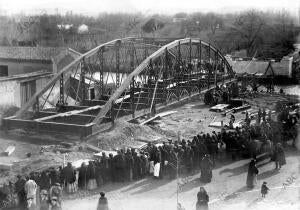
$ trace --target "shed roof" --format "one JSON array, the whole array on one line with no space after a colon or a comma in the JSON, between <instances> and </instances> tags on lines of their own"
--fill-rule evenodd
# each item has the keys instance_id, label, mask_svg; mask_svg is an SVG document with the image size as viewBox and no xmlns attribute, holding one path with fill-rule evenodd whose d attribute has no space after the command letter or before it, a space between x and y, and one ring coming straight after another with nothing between
<instances>
[{"instance_id":1,"label":"shed roof","mask_svg":"<svg viewBox=\"0 0 300 210\"><path fill-rule=\"evenodd\" d=\"M263 75L265 74L269 64L269 61L232 61L232 67L234 71L238 74L248 73L249 74L259 74Z\"/></svg>"}]
</instances>

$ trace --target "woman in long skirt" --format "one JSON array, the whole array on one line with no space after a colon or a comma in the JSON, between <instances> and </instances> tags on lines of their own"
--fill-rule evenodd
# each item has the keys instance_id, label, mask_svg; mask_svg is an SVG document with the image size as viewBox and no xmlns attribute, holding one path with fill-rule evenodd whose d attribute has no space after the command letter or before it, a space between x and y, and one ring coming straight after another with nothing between
<instances>
[{"instance_id":1,"label":"woman in long skirt","mask_svg":"<svg viewBox=\"0 0 300 210\"><path fill-rule=\"evenodd\" d=\"M197 197L196 210L208 210L208 207L209 197L205 189L203 188L205 187L200 187L200 191L197 193Z\"/></svg>"},{"instance_id":2,"label":"woman in long skirt","mask_svg":"<svg viewBox=\"0 0 300 210\"><path fill-rule=\"evenodd\" d=\"M211 160L210 159L209 155L207 155L209 154L205 155L201 161L201 176L200 178L201 182L207 183L211 182L212 176L212 170L213 164Z\"/></svg>"},{"instance_id":3,"label":"woman in long skirt","mask_svg":"<svg viewBox=\"0 0 300 210\"><path fill-rule=\"evenodd\" d=\"M93 190L97 188L96 175L96 171L95 171L96 169L93 161L89 161L89 164L87 170L87 178L88 182L87 189L89 190Z\"/></svg>"},{"instance_id":4,"label":"woman in long skirt","mask_svg":"<svg viewBox=\"0 0 300 210\"><path fill-rule=\"evenodd\" d=\"M251 160L251 161L248 168L247 180L246 183L248 188L253 188L255 186L257 178L258 170L256 165L256 161L255 160Z\"/></svg>"}]
</instances>

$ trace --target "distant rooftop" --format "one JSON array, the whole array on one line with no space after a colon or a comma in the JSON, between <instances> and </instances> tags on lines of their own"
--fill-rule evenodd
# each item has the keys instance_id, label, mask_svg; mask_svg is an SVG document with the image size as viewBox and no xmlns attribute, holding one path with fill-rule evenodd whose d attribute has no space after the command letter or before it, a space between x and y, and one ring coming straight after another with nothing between
<instances>
[{"instance_id":1,"label":"distant rooftop","mask_svg":"<svg viewBox=\"0 0 300 210\"><path fill-rule=\"evenodd\" d=\"M64 50L66 50L66 48L60 47L22 47L16 46L18 47L12 46L0 46L0 58L7 59L14 59L33 60L50 60Z\"/></svg>"}]
</instances>

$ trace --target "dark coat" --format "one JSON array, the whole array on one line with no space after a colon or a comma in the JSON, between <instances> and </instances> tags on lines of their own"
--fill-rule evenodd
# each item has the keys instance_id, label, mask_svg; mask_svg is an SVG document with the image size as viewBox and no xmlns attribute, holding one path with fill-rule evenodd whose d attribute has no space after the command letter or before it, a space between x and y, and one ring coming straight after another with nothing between
<instances>
[{"instance_id":1,"label":"dark coat","mask_svg":"<svg viewBox=\"0 0 300 210\"><path fill-rule=\"evenodd\" d=\"M83 164L83 166L82 164L79 170L78 183L78 187L82 188L85 187L86 187L88 179L87 181L87 166Z\"/></svg>"},{"instance_id":2,"label":"dark coat","mask_svg":"<svg viewBox=\"0 0 300 210\"><path fill-rule=\"evenodd\" d=\"M60 177L58 171L57 171L53 169L53 170L50 171L50 176L49 174L50 178L50 182L52 186L53 185L56 183L62 183L60 181Z\"/></svg>"},{"instance_id":3,"label":"dark coat","mask_svg":"<svg viewBox=\"0 0 300 210\"><path fill-rule=\"evenodd\" d=\"M197 197L196 210L208 210L208 206L209 198L208 194L205 192L198 192L197 195Z\"/></svg>"},{"instance_id":4,"label":"dark coat","mask_svg":"<svg viewBox=\"0 0 300 210\"><path fill-rule=\"evenodd\" d=\"M202 159L201 164L201 175L200 180L205 183L211 182L212 176L212 170L213 164L209 157L206 156Z\"/></svg>"},{"instance_id":5,"label":"dark coat","mask_svg":"<svg viewBox=\"0 0 300 210\"><path fill-rule=\"evenodd\" d=\"M18 196L19 202L19 206L24 209L24 208L26 205L26 193L24 187L26 182L25 179L21 178L20 179L19 178L15 184L15 189Z\"/></svg>"},{"instance_id":6,"label":"dark coat","mask_svg":"<svg viewBox=\"0 0 300 210\"><path fill-rule=\"evenodd\" d=\"M74 183L76 178L75 175L75 171L72 166L69 166L65 167L62 171L63 181L64 179L65 183Z\"/></svg>"},{"instance_id":7,"label":"dark coat","mask_svg":"<svg viewBox=\"0 0 300 210\"><path fill-rule=\"evenodd\" d=\"M285 155L282 147L280 146L278 146L275 150L275 155L274 153L275 157L275 161L277 161L281 164L279 165L285 165L286 163Z\"/></svg>"},{"instance_id":8,"label":"dark coat","mask_svg":"<svg viewBox=\"0 0 300 210\"><path fill-rule=\"evenodd\" d=\"M108 203L108 201L106 197L100 197L98 201L98 203L97 210L109 210Z\"/></svg>"},{"instance_id":9,"label":"dark coat","mask_svg":"<svg viewBox=\"0 0 300 210\"><path fill-rule=\"evenodd\" d=\"M257 167L256 166L254 161L251 161L248 168L247 180L246 185L247 183L247 187L251 188L254 187L254 183L255 177L259 172Z\"/></svg>"},{"instance_id":10,"label":"dark coat","mask_svg":"<svg viewBox=\"0 0 300 210\"><path fill-rule=\"evenodd\" d=\"M39 182L40 189L44 189L48 190L50 187L50 179L48 175L47 176L46 172L42 172L41 175Z\"/></svg>"},{"instance_id":11,"label":"dark coat","mask_svg":"<svg viewBox=\"0 0 300 210\"><path fill-rule=\"evenodd\" d=\"M263 184L261 187L261 194L267 194L269 190L269 188L265 185L267 184Z\"/></svg>"},{"instance_id":12,"label":"dark coat","mask_svg":"<svg viewBox=\"0 0 300 210\"><path fill-rule=\"evenodd\" d=\"M96 179L96 168L93 162L90 162L87 168L87 180L94 179Z\"/></svg>"}]
</instances>

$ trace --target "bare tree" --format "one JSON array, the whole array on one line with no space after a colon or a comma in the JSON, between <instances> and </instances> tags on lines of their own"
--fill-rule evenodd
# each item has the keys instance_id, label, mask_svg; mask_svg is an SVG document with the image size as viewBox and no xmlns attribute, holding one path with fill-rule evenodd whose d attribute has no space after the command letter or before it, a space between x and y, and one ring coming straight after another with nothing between
<instances>
[{"instance_id":1,"label":"bare tree","mask_svg":"<svg viewBox=\"0 0 300 210\"><path fill-rule=\"evenodd\" d=\"M261 32L265 23L258 12L255 10L250 10L245 13L244 13L237 17L231 29L232 31L240 37L247 51L247 56L252 56L255 51L255 47L261 40Z\"/></svg>"},{"instance_id":2,"label":"bare tree","mask_svg":"<svg viewBox=\"0 0 300 210\"><path fill-rule=\"evenodd\" d=\"M152 18L146 22L142 27L142 30L147 33L152 33L153 35L154 38L155 36L155 32L160 29L164 27L164 23L159 20L155 19L156 18Z\"/></svg>"}]
</instances>

